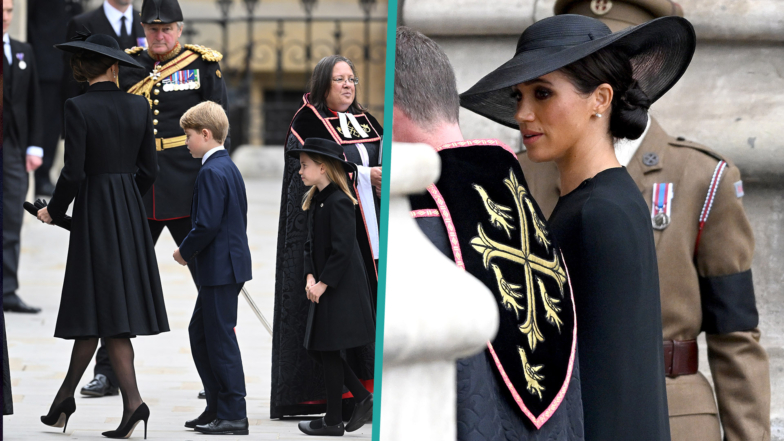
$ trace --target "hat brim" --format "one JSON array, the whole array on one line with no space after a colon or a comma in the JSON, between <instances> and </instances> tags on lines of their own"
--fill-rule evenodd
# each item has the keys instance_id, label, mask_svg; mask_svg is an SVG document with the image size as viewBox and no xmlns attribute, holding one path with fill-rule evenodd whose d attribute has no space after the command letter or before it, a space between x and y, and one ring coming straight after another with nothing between
<instances>
[{"instance_id":1,"label":"hat brim","mask_svg":"<svg viewBox=\"0 0 784 441\"><path fill-rule=\"evenodd\" d=\"M54 45L54 47L65 52L76 53L84 51L89 51L116 60L121 64L128 67L144 69L144 67L137 62L129 55L123 51L97 44L84 41L72 41L62 44Z\"/></svg>"},{"instance_id":2,"label":"hat brim","mask_svg":"<svg viewBox=\"0 0 784 441\"><path fill-rule=\"evenodd\" d=\"M511 87L546 75L605 48L616 47L630 57L634 78L653 104L680 79L691 61L696 45L696 37L693 27L685 18L669 16L656 19L579 45L537 49L520 53L481 79L471 88L460 95L461 106L498 123L513 128L519 128L514 116L517 108L517 103L511 91Z\"/></svg>"},{"instance_id":3,"label":"hat brim","mask_svg":"<svg viewBox=\"0 0 784 441\"><path fill-rule=\"evenodd\" d=\"M294 158L299 158L299 153L313 153L339 161L347 173L355 173L357 170L357 165L336 156L328 154L323 151L313 149L303 148L290 150L285 154Z\"/></svg>"}]
</instances>

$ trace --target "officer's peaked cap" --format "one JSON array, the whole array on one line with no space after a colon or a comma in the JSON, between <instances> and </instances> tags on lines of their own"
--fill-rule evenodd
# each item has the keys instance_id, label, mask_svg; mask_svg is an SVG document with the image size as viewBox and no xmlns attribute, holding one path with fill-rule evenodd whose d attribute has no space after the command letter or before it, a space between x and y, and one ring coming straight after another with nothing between
<instances>
[{"instance_id":1,"label":"officer's peaked cap","mask_svg":"<svg viewBox=\"0 0 784 441\"><path fill-rule=\"evenodd\" d=\"M554 15L569 14L576 14L598 19L608 26L613 33L631 26L635 26L660 17L673 16L684 17L683 10L679 4L669 0L556 0L554 7Z\"/></svg>"}]
</instances>

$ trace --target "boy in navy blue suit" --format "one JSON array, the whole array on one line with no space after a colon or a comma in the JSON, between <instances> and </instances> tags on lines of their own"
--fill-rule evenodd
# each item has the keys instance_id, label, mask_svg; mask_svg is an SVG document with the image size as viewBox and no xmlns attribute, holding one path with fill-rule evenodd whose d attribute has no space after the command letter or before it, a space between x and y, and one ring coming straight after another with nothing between
<instances>
[{"instance_id":1,"label":"boy in navy blue suit","mask_svg":"<svg viewBox=\"0 0 784 441\"><path fill-rule=\"evenodd\" d=\"M183 265L194 259L196 264L196 282L199 286L198 298L189 327L189 332L192 355L206 392L207 408L198 418L186 422L185 426L206 434L222 434L245 435L249 434L245 398L246 393L241 356L234 329L237 319L238 296L245 282L251 279L251 259L247 236L247 203L245 187L241 174L222 145L228 133L228 120L222 107L214 102L206 101L190 109L182 116L180 123L187 137L186 145L194 158L202 158L202 167L195 181L191 213L192 229L174 253L174 260Z\"/></svg>"}]
</instances>

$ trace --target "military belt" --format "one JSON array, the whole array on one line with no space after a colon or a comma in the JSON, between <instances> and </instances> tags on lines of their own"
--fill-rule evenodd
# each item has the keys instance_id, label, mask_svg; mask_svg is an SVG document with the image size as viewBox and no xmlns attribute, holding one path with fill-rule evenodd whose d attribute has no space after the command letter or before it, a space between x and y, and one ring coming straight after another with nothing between
<instances>
[{"instance_id":1,"label":"military belt","mask_svg":"<svg viewBox=\"0 0 784 441\"><path fill-rule=\"evenodd\" d=\"M667 377L674 378L683 375L691 375L698 373L698 346L696 340L688 340L684 341L674 340L665 340L663 343L664 355L665 373Z\"/></svg>"},{"instance_id":2,"label":"military belt","mask_svg":"<svg viewBox=\"0 0 784 441\"><path fill-rule=\"evenodd\" d=\"M181 136L168 138L156 138L156 150L160 151L171 148L178 147L185 145L186 141L186 134Z\"/></svg>"}]
</instances>

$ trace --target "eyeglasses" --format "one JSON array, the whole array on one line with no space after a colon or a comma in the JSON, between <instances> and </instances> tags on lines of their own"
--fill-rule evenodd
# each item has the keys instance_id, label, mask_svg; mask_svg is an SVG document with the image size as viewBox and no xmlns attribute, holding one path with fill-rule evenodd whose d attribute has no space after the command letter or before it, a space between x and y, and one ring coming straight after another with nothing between
<instances>
[{"instance_id":1,"label":"eyeglasses","mask_svg":"<svg viewBox=\"0 0 784 441\"><path fill-rule=\"evenodd\" d=\"M343 77L336 77L332 79L332 81L338 84L347 83L352 83L357 86L359 82L359 78L353 77L349 77L344 79Z\"/></svg>"}]
</instances>

